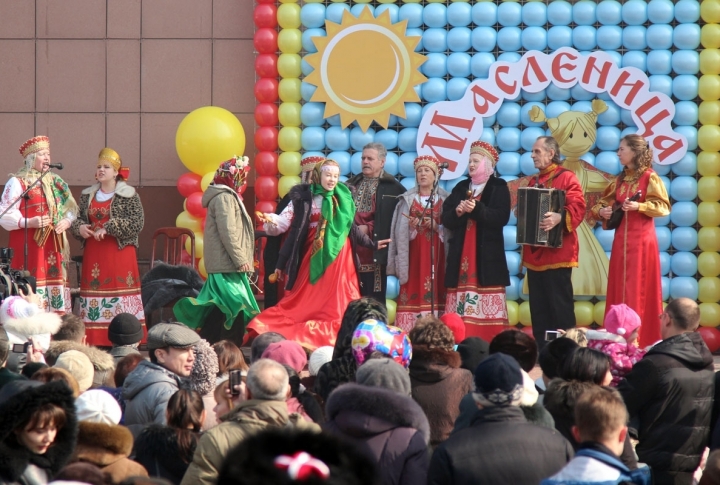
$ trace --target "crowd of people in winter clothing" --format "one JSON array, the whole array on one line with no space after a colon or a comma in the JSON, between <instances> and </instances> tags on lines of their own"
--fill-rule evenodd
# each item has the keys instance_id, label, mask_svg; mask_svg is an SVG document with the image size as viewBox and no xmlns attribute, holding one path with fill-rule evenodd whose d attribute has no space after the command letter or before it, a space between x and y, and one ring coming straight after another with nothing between
<instances>
[{"instance_id":1,"label":"crowd of people in winter clothing","mask_svg":"<svg viewBox=\"0 0 720 485\"><path fill-rule=\"evenodd\" d=\"M263 333L252 341L248 363L241 349L230 341L208 342L182 323L157 323L147 333L147 357L140 350L142 324L130 314L119 314L109 326L108 337L114 346L107 350L85 345L83 320L68 314L57 321L54 314L31 312L32 298L10 297L0 307L0 484L41 484L65 481L98 485L146 483L170 484L301 483L403 485L523 484L568 485L624 483L644 484L720 484L720 433L713 358L697 331L700 310L695 302L682 298L671 301L660 316L662 340L646 349L637 348L638 316L623 304L609 310L605 331L574 329L539 350L533 336L511 328L487 342L477 337L464 338L461 326L427 315L418 319L409 333L389 324L385 307L372 298L361 298L348 304L334 347L321 347L310 353L299 344L276 333ZM538 363L543 375L535 382L529 375ZM26 341L21 353L13 345L14 339Z\"/></svg>"}]
</instances>

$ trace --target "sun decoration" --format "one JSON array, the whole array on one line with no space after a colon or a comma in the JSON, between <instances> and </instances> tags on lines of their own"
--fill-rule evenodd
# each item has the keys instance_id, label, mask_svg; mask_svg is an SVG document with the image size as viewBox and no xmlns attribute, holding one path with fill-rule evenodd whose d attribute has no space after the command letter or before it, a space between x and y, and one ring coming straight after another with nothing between
<instances>
[{"instance_id":1,"label":"sun decoration","mask_svg":"<svg viewBox=\"0 0 720 485\"><path fill-rule=\"evenodd\" d=\"M327 37L311 37L319 52L304 58L315 69L304 80L318 87L310 101L325 102L325 119L339 113L344 128L356 120L363 131L367 131L373 120L387 128L391 114L405 117L405 102L421 101L413 87L427 79L419 70L420 65L425 62L426 57L413 51L422 37L405 35L407 20L392 24L388 10L375 19L369 8L364 8L358 18L345 10L341 24L326 21Z\"/></svg>"}]
</instances>

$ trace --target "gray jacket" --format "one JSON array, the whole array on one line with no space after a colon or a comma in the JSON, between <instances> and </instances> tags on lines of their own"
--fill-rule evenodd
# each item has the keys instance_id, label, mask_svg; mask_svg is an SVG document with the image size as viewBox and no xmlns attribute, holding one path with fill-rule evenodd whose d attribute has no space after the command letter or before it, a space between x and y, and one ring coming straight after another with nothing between
<instances>
[{"instance_id":1,"label":"gray jacket","mask_svg":"<svg viewBox=\"0 0 720 485\"><path fill-rule=\"evenodd\" d=\"M238 272L243 263L252 265L254 256L254 228L253 223L238 195L229 187L222 185L209 185L202 198L202 205L208 209L204 234L204 257L206 272L211 273L231 273Z\"/></svg>"},{"instance_id":2,"label":"gray jacket","mask_svg":"<svg viewBox=\"0 0 720 485\"><path fill-rule=\"evenodd\" d=\"M141 361L138 365L127 377L123 386L123 397L126 402L126 407L124 417L126 426L130 427L135 435L143 427L153 423L166 424L166 418L165 414L168 402L171 396L183 386L183 378L159 365L146 361Z\"/></svg>"}]
</instances>

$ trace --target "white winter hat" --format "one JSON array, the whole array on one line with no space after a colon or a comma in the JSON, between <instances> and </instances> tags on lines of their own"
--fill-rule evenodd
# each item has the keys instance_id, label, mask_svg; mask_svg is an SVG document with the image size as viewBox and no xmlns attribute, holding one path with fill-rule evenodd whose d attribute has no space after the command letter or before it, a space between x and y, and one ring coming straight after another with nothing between
<instances>
[{"instance_id":1,"label":"white winter hat","mask_svg":"<svg viewBox=\"0 0 720 485\"><path fill-rule=\"evenodd\" d=\"M114 397L104 390L92 389L84 392L76 399L75 404L78 421L83 421L113 425L119 424L122 416L122 412L120 406Z\"/></svg>"},{"instance_id":2,"label":"white winter hat","mask_svg":"<svg viewBox=\"0 0 720 485\"><path fill-rule=\"evenodd\" d=\"M323 365L331 360L333 355L334 347L330 346L322 346L313 351L309 359L308 364L308 369L311 376L316 376L319 370Z\"/></svg>"}]
</instances>

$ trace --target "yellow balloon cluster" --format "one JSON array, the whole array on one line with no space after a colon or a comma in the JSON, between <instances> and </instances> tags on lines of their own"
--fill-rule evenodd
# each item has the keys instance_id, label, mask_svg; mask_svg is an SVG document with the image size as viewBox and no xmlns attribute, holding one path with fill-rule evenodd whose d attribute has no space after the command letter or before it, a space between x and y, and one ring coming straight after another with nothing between
<instances>
[{"instance_id":1,"label":"yellow balloon cluster","mask_svg":"<svg viewBox=\"0 0 720 485\"><path fill-rule=\"evenodd\" d=\"M392 326L395 322L396 314L396 310L397 306L395 301L390 299L386 299L386 304L388 319L388 324Z\"/></svg>"}]
</instances>

